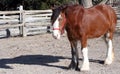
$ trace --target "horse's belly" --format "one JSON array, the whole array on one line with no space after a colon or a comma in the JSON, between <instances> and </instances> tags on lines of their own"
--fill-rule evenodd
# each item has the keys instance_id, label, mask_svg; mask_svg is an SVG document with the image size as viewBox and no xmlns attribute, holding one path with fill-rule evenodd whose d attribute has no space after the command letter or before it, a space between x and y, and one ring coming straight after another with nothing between
<instances>
[{"instance_id":1,"label":"horse's belly","mask_svg":"<svg viewBox=\"0 0 120 74\"><path fill-rule=\"evenodd\" d=\"M107 33L107 30L99 30L101 31L96 31L88 34L88 36L87 34L88 38L95 38L100 37L106 33Z\"/></svg>"}]
</instances>

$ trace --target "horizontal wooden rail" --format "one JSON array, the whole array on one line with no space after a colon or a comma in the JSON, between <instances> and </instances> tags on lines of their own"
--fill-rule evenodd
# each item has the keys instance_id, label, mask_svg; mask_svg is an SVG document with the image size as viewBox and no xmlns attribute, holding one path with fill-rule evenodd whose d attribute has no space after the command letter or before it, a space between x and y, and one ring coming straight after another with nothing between
<instances>
[{"instance_id":1,"label":"horizontal wooden rail","mask_svg":"<svg viewBox=\"0 0 120 74\"><path fill-rule=\"evenodd\" d=\"M10 14L14 14L23 13L23 11L0 11L0 15L1 15L8 14L6 15Z\"/></svg>"},{"instance_id":2,"label":"horizontal wooden rail","mask_svg":"<svg viewBox=\"0 0 120 74\"><path fill-rule=\"evenodd\" d=\"M23 8L19 9L21 10L15 11L0 11L0 30L10 29L9 30L12 31L14 30L11 30L11 28L15 29L15 28L19 30L16 30L20 32L18 33L23 36L26 36L33 33L31 32L34 32L33 34L35 34L39 32L40 31L41 31L40 29L44 29L46 30L42 30L43 31L47 31L47 27L51 25L50 21L51 13L52 15L52 10L23 10ZM0 32L0 37L1 35L1 34L4 35L3 33ZM30 30L32 31L27 31ZM34 31L38 31L36 32Z\"/></svg>"},{"instance_id":3,"label":"horizontal wooden rail","mask_svg":"<svg viewBox=\"0 0 120 74\"><path fill-rule=\"evenodd\" d=\"M0 29L8 28L15 27L23 26L23 24L16 24L14 25L10 24L6 24L4 25L0 25Z\"/></svg>"}]
</instances>

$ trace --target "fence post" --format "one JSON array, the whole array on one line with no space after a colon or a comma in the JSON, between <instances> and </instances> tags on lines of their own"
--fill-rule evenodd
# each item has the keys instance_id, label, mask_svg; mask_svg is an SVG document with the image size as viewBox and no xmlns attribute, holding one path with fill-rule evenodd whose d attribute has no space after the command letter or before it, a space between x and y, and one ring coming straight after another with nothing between
<instances>
[{"instance_id":1,"label":"fence post","mask_svg":"<svg viewBox=\"0 0 120 74\"><path fill-rule=\"evenodd\" d=\"M113 6L114 2L113 4L113 0L109 0L110 4L110 6Z\"/></svg>"},{"instance_id":2,"label":"fence post","mask_svg":"<svg viewBox=\"0 0 120 74\"><path fill-rule=\"evenodd\" d=\"M22 21L23 27L22 25L23 28L23 32L22 30L23 34L23 37L26 37L27 35L26 27L25 22L25 11L23 11L23 23Z\"/></svg>"},{"instance_id":3,"label":"fence post","mask_svg":"<svg viewBox=\"0 0 120 74\"><path fill-rule=\"evenodd\" d=\"M20 12L20 17L19 18L20 22L18 23L22 24L23 18L22 20L23 16L22 17L23 10L23 6L21 5L18 7ZM22 33L23 29L21 25L19 28L20 32L20 35L24 34Z\"/></svg>"},{"instance_id":4,"label":"fence post","mask_svg":"<svg viewBox=\"0 0 120 74\"><path fill-rule=\"evenodd\" d=\"M23 9L23 6L21 4L19 8L20 12L20 23L22 23L22 26L20 26L20 35L24 36L23 37L27 36L26 32L25 21L25 13Z\"/></svg>"}]
</instances>

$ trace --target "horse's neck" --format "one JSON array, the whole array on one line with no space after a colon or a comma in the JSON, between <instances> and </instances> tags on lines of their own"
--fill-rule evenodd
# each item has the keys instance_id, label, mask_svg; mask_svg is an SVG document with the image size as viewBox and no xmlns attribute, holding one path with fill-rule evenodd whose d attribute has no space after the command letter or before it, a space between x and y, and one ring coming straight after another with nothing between
<instances>
[{"instance_id":1,"label":"horse's neck","mask_svg":"<svg viewBox=\"0 0 120 74\"><path fill-rule=\"evenodd\" d=\"M83 6L77 5L73 5L75 6L67 7L64 13L66 14L64 15L68 17L66 18L70 18L73 19L70 17L77 17L75 16L79 14L80 17L83 16L85 9Z\"/></svg>"},{"instance_id":2,"label":"horse's neck","mask_svg":"<svg viewBox=\"0 0 120 74\"><path fill-rule=\"evenodd\" d=\"M84 15L84 11L86 10L82 6L75 6L75 7L72 7L73 8L69 7L66 10L65 12L66 19L67 21L66 22L68 23L66 25L73 26L73 24L77 24L81 22ZM78 21L78 20L80 20ZM77 20L76 20L77 19ZM71 25L72 24L72 25Z\"/></svg>"},{"instance_id":3,"label":"horse's neck","mask_svg":"<svg viewBox=\"0 0 120 74\"><path fill-rule=\"evenodd\" d=\"M70 6L67 6L67 9L66 7L65 12L69 13L72 12L76 11L80 10L78 11L83 12L85 8L83 6L79 5L74 5Z\"/></svg>"}]
</instances>

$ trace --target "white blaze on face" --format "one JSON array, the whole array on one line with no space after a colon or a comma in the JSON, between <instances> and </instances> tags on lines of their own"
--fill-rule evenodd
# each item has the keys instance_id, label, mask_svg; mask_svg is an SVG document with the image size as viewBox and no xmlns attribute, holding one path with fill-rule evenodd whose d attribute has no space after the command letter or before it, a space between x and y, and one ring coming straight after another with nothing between
<instances>
[{"instance_id":1,"label":"white blaze on face","mask_svg":"<svg viewBox=\"0 0 120 74\"><path fill-rule=\"evenodd\" d=\"M59 15L55 21L53 25L53 37L56 39L60 39L60 35L59 24L59 18L61 18L61 15Z\"/></svg>"}]
</instances>

